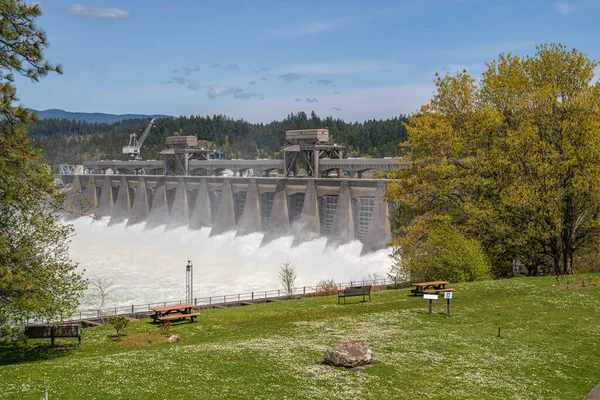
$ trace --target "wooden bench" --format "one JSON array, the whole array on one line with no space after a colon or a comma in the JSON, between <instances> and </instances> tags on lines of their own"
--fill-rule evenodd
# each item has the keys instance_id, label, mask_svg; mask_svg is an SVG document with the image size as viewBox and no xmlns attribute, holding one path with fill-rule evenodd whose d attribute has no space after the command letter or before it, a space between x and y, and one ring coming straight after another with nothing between
<instances>
[{"instance_id":1,"label":"wooden bench","mask_svg":"<svg viewBox=\"0 0 600 400\"><path fill-rule=\"evenodd\" d=\"M350 297L361 296L363 297L363 303L367 295L369 297L369 301L371 300L370 293L371 289L371 285L367 285L369 286L364 286L348 287L343 290L338 290L338 304L340 304L340 298L344 298L344 305L346 302L346 297Z\"/></svg>"},{"instance_id":2,"label":"wooden bench","mask_svg":"<svg viewBox=\"0 0 600 400\"><path fill-rule=\"evenodd\" d=\"M167 321L179 319L184 319L188 317L189 317L192 323L194 322L194 318L195 318L201 314L199 313L190 313L186 314L176 314L160 317L157 319L160 321Z\"/></svg>"},{"instance_id":3,"label":"wooden bench","mask_svg":"<svg viewBox=\"0 0 600 400\"><path fill-rule=\"evenodd\" d=\"M82 343L82 327L78 324L69 324L67 325L43 325L27 326L25 329L25 335L30 338L51 338L51 347L54 348L55 337L74 337L78 338L78 347L81 347Z\"/></svg>"}]
</instances>

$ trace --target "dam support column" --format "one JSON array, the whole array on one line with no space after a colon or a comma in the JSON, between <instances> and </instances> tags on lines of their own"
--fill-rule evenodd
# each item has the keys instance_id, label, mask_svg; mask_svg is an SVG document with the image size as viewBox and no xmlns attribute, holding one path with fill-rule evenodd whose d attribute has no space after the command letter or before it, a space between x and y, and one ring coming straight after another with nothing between
<instances>
[{"instance_id":1,"label":"dam support column","mask_svg":"<svg viewBox=\"0 0 600 400\"><path fill-rule=\"evenodd\" d=\"M226 179L223 184L216 217L213 226L209 235L211 237L225 233L229 231L234 231L236 227L235 220L234 204L230 180Z\"/></svg>"},{"instance_id":2,"label":"dam support column","mask_svg":"<svg viewBox=\"0 0 600 400\"><path fill-rule=\"evenodd\" d=\"M183 179L181 176L178 180L175 195L166 227L166 230L169 230L188 225L189 223L189 213L187 192L187 188Z\"/></svg>"},{"instance_id":3,"label":"dam support column","mask_svg":"<svg viewBox=\"0 0 600 400\"><path fill-rule=\"evenodd\" d=\"M287 196L285 185L283 182L279 182L276 187L269 223L262 241L261 243L261 247L280 237L288 236L290 234L289 219Z\"/></svg>"},{"instance_id":4,"label":"dam support column","mask_svg":"<svg viewBox=\"0 0 600 400\"><path fill-rule=\"evenodd\" d=\"M96 180L92 177L88 177L81 198L81 212L88 214L92 214L96 213L98 206L98 200L96 186ZM80 184L82 178L80 176Z\"/></svg>"},{"instance_id":5,"label":"dam support column","mask_svg":"<svg viewBox=\"0 0 600 400\"><path fill-rule=\"evenodd\" d=\"M147 189L144 177L139 177L138 184L135 190L133 205L131 210L131 214L127 222L126 226L128 226L143 222L146 220L149 214L149 209Z\"/></svg>"},{"instance_id":6,"label":"dam support column","mask_svg":"<svg viewBox=\"0 0 600 400\"><path fill-rule=\"evenodd\" d=\"M196 230L204 227L208 227L212 226L212 215L209 196L207 180L203 177L201 179L193 210L189 224L189 228Z\"/></svg>"},{"instance_id":7,"label":"dam support column","mask_svg":"<svg viewBox=\"0 0 600 400\"><path fill-rule=\"evenodd\" d=\"M309 179L307 185L300 218L298 222L292 226L292 230L295 232L295 235L292 247L298 246L302 243L316 239L320 236L320 220L318 206L318 199L314 179Z\"/></svg>"},{"instance_id":8,"label":"dam support column","mask_svg":"<svg viewBox=\"0 0 600 400\"><path fill-rule=\"evenodd\" d=\"M114 207L114 200L113 196L112 185L110 177L106 176L104 179L103 184L101 190L99 205L97 212L102 216L108 216L111 214Z\"/></svg>"},{"instance_id":9,"label":"dam support column","mask_svg":"<svg viewBox=\"0 0 600 400\"><path fill-rule=\"evenodd\" d=\"M386 189L384 183L379 183L376 192L375 200L372 217L369 225L368 234L363 244L361 256L385 248L391 237L391 233L388 204L384 199Z\"/></svg>"},{"instance_id":10,"label":"dam support column","mask_svg":"<svg viewBox=\"0 0 600 400\"><path fill-rule=\"evenodd\" d=\"M166 194L166 190L164 178L161 178L157 184L157 186L152 204L151 210L144 228L144 230L150 230L155 228L159 226L166 225L168 221L169 212Z\"/></svg>"},{"instance_id":11,"label":"dam support column","mask_svg":"<svg viewBox=\"0 0 600 400\"><path fill-rule=\"evenodd\" d=\"M126 177L122 177L120 183L118 191L117 198L115 205L111 214L111 218L108 225L110 226L113 225L118 224L126 220L129 216L130 211L131 207L128 182Z\"/></svg>"},{"instance_id":12,"label":"dam support column","mask_svg":"<svg viewBox=\"0 0 600 400\"><path fill-rule=\"evenodd\" d=\"M262 221L260 209L260 202L257 185L255 179L251 179L248 186L244 208L238 225L238 229L236 233L236 237L246 235L257 232L262 232Z\"/></svg>"},{"instance_id":13,"label":"dam support column","mask_svg":"<svg viewBox=\"0 0 600 400\"><path fill-rule=\"evenodd\" d=\"M326 248L334 248L347 243L355 239L354 224L354 217L352 211L350 191L347 181L341 181L338 199L337 206L330 234L327 241Z\"/></svg>"}]
</instances>

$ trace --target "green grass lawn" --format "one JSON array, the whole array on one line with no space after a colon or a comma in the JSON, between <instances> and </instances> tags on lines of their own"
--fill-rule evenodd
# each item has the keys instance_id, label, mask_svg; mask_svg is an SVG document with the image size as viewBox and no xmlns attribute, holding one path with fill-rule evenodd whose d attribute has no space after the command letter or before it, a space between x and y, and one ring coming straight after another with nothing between
<instances>
[{"instance_id":1,"label":"green grass lawn","mask_svg":"<svg viewBox=\"0 0 600 400\"><path fill-rule=\"evenodd\" d=\"M600 274L564 278L571 281L588 282L584 287L553 287L554 278L528 278L456 284L451 318L445 317L445 300L434 301L434 314L427 314L427 300L408 296L408 289L373 293L372 302L338 305L335 297L311 298L225 309L205 310L195 322L174 323L169 333L181 335L182 340L175 344L166 343L166 336L148 320L131 323L123 340L117 343L110 326L84 330L83 349L75 349L76 339L57 339L58 349L48 350L49 340L31 340L27 351L0 346L0 399L42 399L45 386L50 386L50 399L153 399L157 398L298 399L409 399L422 398L445 399L582 399L600 380ZM344 341L361 341L373 349L376 365L360 373L321 364L323 351ZM502 326L502 338L497 337L498 326Z\"/></svg>"}]
</instances>

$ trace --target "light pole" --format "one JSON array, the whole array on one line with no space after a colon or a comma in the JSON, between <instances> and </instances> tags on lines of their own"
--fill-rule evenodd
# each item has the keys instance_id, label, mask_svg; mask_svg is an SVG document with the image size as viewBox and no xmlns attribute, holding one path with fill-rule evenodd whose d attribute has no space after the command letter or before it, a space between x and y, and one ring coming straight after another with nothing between
<instances>
[{"instance_id":1,"label":"light pole","mask_svg":"<svg viewBox=\"0 0 600 400\"><path fill-rule=\"evenodd\" d=\"M186 267L186 303L191 304L193 300L193 264L190 258L188 261Z\"/></svg>"}]
</instances>

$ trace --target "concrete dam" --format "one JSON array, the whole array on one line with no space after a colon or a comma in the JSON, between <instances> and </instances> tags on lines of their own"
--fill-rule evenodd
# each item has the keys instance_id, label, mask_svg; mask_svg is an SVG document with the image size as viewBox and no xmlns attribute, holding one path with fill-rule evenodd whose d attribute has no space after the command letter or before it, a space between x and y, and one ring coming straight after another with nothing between
<instances>
[{"instance_id":1,"label":"concrete dam","mask_svg":"<svg viewBox=\"0 0 600 400\"><path fill-rule=\"evenodd\" d=\"M384 248L390 239L390 227L389 212L395 205L384 200L386 180L318 178L223 177L208 176L122 175L64 175L60 177L68 189L65 207L76 212L93 213L109 218L109 226L126 222L126 226L143 223L145 231L163 227L166 231L186 226L190 230L210 228L210 237L232 231L236 231L236 237L263 232L261 247L280 237L294 236L292 247L322 237L327 237L326 248L334 248L355 240L362 241L361 256ZM76 214L69 214L68 218L76 218Z\"/></svg>"}]
</instances>

